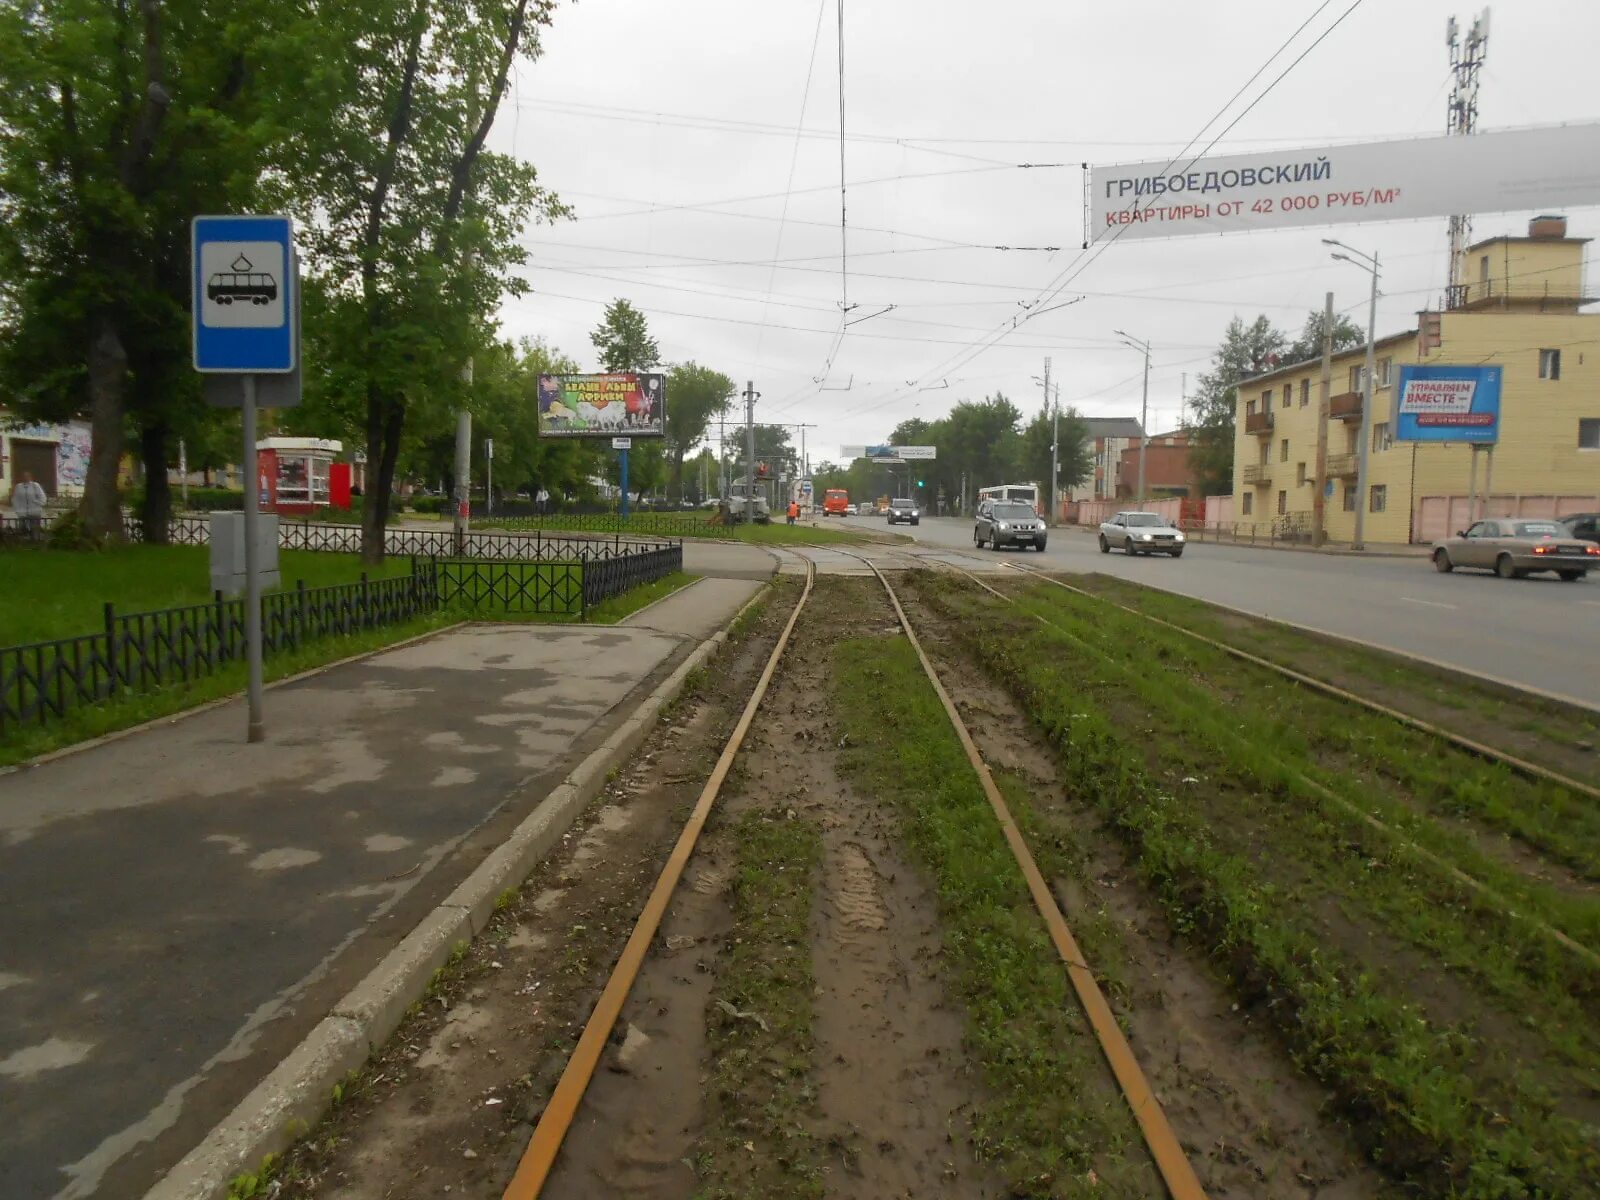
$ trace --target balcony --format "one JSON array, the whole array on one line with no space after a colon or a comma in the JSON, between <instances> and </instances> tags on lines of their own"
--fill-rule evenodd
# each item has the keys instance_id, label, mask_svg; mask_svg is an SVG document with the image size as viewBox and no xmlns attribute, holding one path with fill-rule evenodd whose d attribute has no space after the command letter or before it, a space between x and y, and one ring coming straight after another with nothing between
<instances>
[{"instance_id":1,"label":"balcony","mask_svg":"<svg viewBox=\"0 0 1600 1200\"><path fill-rule=\"evenodd\" d=\"M1352 453L1328 455L1326 462L1326 473L1328 478L1354 478L1358 476L1359 460L1358 454Z\"/></svg>"},{"instance_id":2,"label":"balcony","mask_svg":"<svg viewBox=\"0 0 1600 1200\"><path fill-rule=\"evenodd\" d=\"M1269 435L1273 432L1274 424L1274 415L1272 411L1246 414L1245 427L1248 434L1263 436Z\"/></svg>"},{"instance_id":3,"label":"balcony","mask_svg":"<svg viewBox=\"0 0 1600 1200\"><path fill-rule=\"evenodd\" d=\"M1331 397L1329 403L1329 418L1347 421L1360 421L1362 416L1363 396L1358 390Z\"/></svg>"},{"instance_id":4,"label":"balcony","mask_svg":"<svg viewBox=\"0 0 1600 1200\"><path fill-rule=\"evenodd\" d=\"M1258 463L1244 465L1242 475L1244 483L1259 486L1269 484L1272 479L1272 465L1268 463Z\"/></svg>"}]
</instances>

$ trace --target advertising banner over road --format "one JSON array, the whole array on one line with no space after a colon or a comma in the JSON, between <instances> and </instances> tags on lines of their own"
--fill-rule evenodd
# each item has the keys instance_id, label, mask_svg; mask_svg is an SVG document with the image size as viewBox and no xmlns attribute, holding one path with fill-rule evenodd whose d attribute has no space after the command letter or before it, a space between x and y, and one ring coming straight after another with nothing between
<instances>
[{"instance_id":1,"label":"advertising banner over road","mask_svg":"<svg viewBox=\"0 0 1600 1200\"><path fill-rule=\"evenodd\" d=\"M1503 368L1499 366L1401 365L1396 393L1396 439L1401 441L1491 444L1497 442Z\"/></svg>"},{"instance_id":2,"label":"advertising banner over road","mask_svg":"<svg viewBox=\"0 0 1600 1200\"><path fill-rule=\"evenodd\" d=\"M1138 239L1535 209L1600 203L1600 123L1451 136L1094 167L1091 177L1089 240Z\"/></svg>"},{"instance_id":3,"label":"advertising banner over road","mask_svg":"<svg viewBox=\"0 0 1600 1200\"><path fill-rule=\"evenodd\" d=\"M909 461L928 461L936 459L936 446L897 446L879 444L875 445L841 445L841 457L847 460L865 458L872 461L890 464L899 464Z\"/></svg>"},{"instance_id":4,"label":"advertising banner over road","mask_svg":"<svg viewBox=\"0 0 1600 1200\"><path fill-rule=\"evenodd\" d=\"M624 372L607 374L573 375L540 375L538 385L538 433L540 437L610 438L622 435L635 438L665 437L666 397L664 375Z\"/></svg>"}]
</instances>

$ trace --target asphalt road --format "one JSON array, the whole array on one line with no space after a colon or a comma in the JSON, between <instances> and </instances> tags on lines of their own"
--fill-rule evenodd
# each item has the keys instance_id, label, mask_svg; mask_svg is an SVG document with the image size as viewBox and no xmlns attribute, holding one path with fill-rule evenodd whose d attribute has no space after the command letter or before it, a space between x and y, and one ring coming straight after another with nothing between
<instances>
[{"instance_id":1,"label":"asphalt road","mask_svg":"<svg viewBox=\"0 0 1600 1200\"><path fill-rule=\"evenodd\" d=\"M1109 574L1338 635L1360 639L1600 708L1600 572L1578 583L1564 583L1549 575L1507 582L1487 573L1461 571L1441 576L1424 557L1362 557L1194 543L1180 559L1101 554L1091 533L1053 529L1046 552L1004 550L1001 555L1055 570ZM918 528L895 527L929 546L972 547L972 522L956 518L924 518Z\"/></svg>"}]
</instances>

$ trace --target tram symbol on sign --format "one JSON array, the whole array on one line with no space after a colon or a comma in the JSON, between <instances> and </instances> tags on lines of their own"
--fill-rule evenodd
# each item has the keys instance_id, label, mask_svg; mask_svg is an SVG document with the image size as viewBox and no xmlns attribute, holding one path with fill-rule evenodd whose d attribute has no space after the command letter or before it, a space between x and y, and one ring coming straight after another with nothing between
<instances>
[{"instance_id":1,"label":"tram symbol on sign","mask_svg":"<svg viewBox=\"0 0 1600 1200\"><path fill-rule=\"evenodd\" d=\"M278 297L278 283L271 273L255 271L253 262L242 252L230 264L230 271L212 273L206 284L207 300L224 305L247 301L256 305L267 305Z\"/></svg>"}]
</instances>

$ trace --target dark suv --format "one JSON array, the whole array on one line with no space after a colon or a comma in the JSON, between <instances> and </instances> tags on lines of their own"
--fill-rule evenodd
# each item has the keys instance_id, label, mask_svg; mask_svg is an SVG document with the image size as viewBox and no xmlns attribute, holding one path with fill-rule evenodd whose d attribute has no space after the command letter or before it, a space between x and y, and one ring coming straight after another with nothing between
<instances>
[{"instance_id":1,"label":"dark suv","mask_svg":"<svg viewBox=\"0 0 1600 1200\"><path fill-rule=\"evenodd\" d=\"M1578 513L1559 519L1558 523L1564 528L1566 536L1590 542L1600 543L1600 513Z\"/></svg>"},{"instance_id":2,"label":"dark suv","mask_svg":"<svg viewBox=\"0 0 1600 1200\"><path fill-rule=\"evenodd\" d=\"M1047 543L1046 524L1028 504L1014 501L986 501L980 504L975 520L974 543L980 548L986 543L995 551L1006 545L1021 547L1032 544L1037 551L1044 551Z\"/></svg>"},{"instance_id":3,"label":"dark suv","mask_svg":"<svg viewBox=\"0 0 1600 1200\"><path fill-rule=\"evenodd\" d=\"M894 498L887 511L887 524L892 525L902 522L906 522L913 526L918 526L920 522L920 511L912 500L908 498Z\"/></svg>"}]
</instances>

